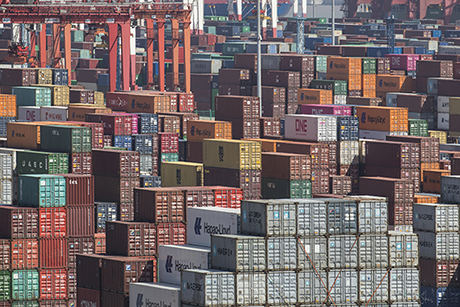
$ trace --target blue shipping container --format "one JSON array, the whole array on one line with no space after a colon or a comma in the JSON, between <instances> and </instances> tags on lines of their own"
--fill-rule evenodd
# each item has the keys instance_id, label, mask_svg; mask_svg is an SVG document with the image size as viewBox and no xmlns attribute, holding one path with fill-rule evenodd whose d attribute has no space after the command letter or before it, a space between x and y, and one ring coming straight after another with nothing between
<instances>
[{"instance_id":1,"label":"blue shipping container","mask_svg":"<svg viewBox=\"0 0 460 307\"><path fill-rule=\"evenodd\" d=\"M442 31L440 30L432 30L432 37L440 38L442 35Z\"/></svg>"},{"instance_id":2,"label":"blue shipping container","mask_svg":"<svg viewBox=\"0 0 460 307\"><path fill-rule=\"evenodd\" d=\"M130 136L113 136L113 146L116 147L126 148L129 151L133 150L132 149L132 137Z\"/></svg>"},{"instance_id":3,"label":"blue shipping container","mask_svg":"<svg viewBox=\"0 0 460 307\"><path fill-rule=\"evenodd\" d=\"M7 137L7 123L10 122L16 122L16 118L14 117L0 117L0 137Z\"/></svg>"},{"instance_id":4,"label":"blue shipping container","mask_svg":"<svg viewBox=\"0 0 460 307\"><path fill-rule=\"evenodd\" d=\"M153 154L153 136L150 134L135 134L137 135L132 135L132 144L133 142L132 148L136 151L140 153L142 155L148 155Z\"/></svg>"},{"instance_id":5,"label":"blue shipping container","mask_svg":"<svg viewBox=\"0 0 460 307\"><path fill-rule=\"evenodd\" d=\"M154 134L158 133L158 116L157 114L145 113L138 113L138 133L141 134Z\"/></svg>"},{"instance_id":6,"label":"blue shipping container","mask_svg":"<svg viewBox=\"0 0 460 307\"><path fill-rule=\"evenodd\" d=\"M140 187L161 187L161 177L159 176L153 176L145 175L141 175L140 178Z\"/></svg>"},{"instance_id":7,"label":"blue shipping container","mask_svg":"<svg viewBox=\"0 0 460 307\"><path fill-rule=\"evenodd\" d=\"M341 141L357 141L359 138L359 119L353 116L339 116L341 117L337 117L337 139Z\"/></svg>"},{"instance_id":8,"label":"blue shipping container","mask_svg":"<svg viewBox=\"0 0 460 307\"><path fill-rule=\"evenodd\" d=\"M109 202L95 202L96 228L100 231L105 230L105 222L108 221L113 221L117 220L117 203Z\"/></svg>"}]
</instances>

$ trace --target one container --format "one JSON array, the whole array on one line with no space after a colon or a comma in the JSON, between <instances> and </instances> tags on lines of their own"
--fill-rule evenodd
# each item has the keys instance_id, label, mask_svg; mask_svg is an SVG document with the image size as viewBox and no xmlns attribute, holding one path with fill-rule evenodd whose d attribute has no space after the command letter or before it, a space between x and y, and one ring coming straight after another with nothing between
<instances>
[{"instance_id":1,"label":"one container","mask_svg":"<svg viewBox=\"0 0 460 307\"><path fill-rule=\"evenodd\" d=\"M267 303L272 304L293 304L297 303L297 277L295 272L267 272Z\"/></svg>"},{"instance_id":2,"label":"one container","mask_svg":"<svg viewBox=\"0 0 460 307\"><path fill-rule=\"evenodd\" d=\"M140 173L139 166L139 153L135 152L115 150L93 150L93 174L96 175L108 176L121 177L138 177Z\"/></svg>"},{"instance_id":3,"label":"one container","mask_svg":"<svg viewBox=\"0 0 460 307\"><path fill-rule=\"evenodd\" d=\"M186 162L161 162L162 184L163 187L169 187L192 186L200 186L204 185L204 179L203 164L198 163Z\"/></svg>"},{"instance_id":4,"label":"one container","mask_svg":"<svg viewBox=\"0 0 460 307\"><path fill-rule=\"evenodd\" d=\"M327 285L327 272L323 271L319 271L318 274L313 270L305 270L298 273L298 283L297 281L298 289L298 295L297 302L303 304L319 304L323 303L326 299L328 290L326 289L321 280Z\"/></svg>"},{"instance_id":5,"label":"one container","mask_svg":"<svg viewBox=\"0 0 460 307\"><path fill-rule=\"evenodd\" d=\"M460 176L442 176L441 179L441 202L444 203L449 203L456 204L460 203L460 196L459 192L460 188Z\"/></svg>"},{"instance_id":6,"label":"one container","mask_svg":"<svg viewBox=\"0 0 460 307\"><path fill-rule=\"evenodd\" d=\"M393 231L388 231L389 241L389 263L391 267L417 267L419 262L419 251L418 235L413 233L409 233Z\"/></svg>"},{"instance_id":7,"label":"one container","mask_svg":"<svg viewBox=\"0 0 460 307\"><path fill-rule=\"evenodd\" d=\"M69 158L68 154L64 153L55 153L32 151L18 151L16 156L17 162L17 174L64 174L68 172L69 168Z\"/></svg>"},{"instance_id":8,"label":"one container","mask_svg":"<svg viewBox=\"0 0 460 307\"><path fill-rule=\"evenodd\" d=\"M364 234L374 234L385 233L388 229L388 208L387 199L383 197L367 196L349 196L346 198L357 201L358 207L358 232Z\"/></svg>"},{"instance_id":9,"label":"one container","mask_svg":"<svg viewBox=\"0 0 460 307\"><path fill-rule=\"evenodd\" d=\"M419 270L415 268L392 268L389 274L390 301L406 302L416 302L420 300L420 285Z\"/></svg>"},{"instance_id":10,"label":"one container","mask_svg":"<svg viewBox=\"0 0 460 307\"><path fill-rule=\"evenodd\" d=\"M68 236L75 237L84 237L94 235L95 231L94 205L90 204L91 205L75 205L67 207L67 232Z\"/></svg>"},{"instance_id":11,"label":"one container","mask_svg":"<svg viewBox=\"0 0 460 307\"><path fill-rule=\"evenodd\" d=\"M266 244L265 239L261 237L240 235L213 235L211 238L211 249L212 253L211 262L212 268L237 272L243 272L262 271L266 269L267 259L266 253L268 252L265 245Z\"/></svg>"},{"instance_id":12,"label":"one container","mask_svg":"<svg viewBox=\"0 0 460 307\"><path fill-rule=\"evenodd\" d=\"M54 107L41 107L40 110L40 120L43 121L67 121L67 116L68 108L66 107L52 106Z\"/></svg>"},{"instance_id":13,"label":"one container","mask_svg":"<svg viewBox=\"0 0 460 307\"><path fill-rule=\"evenodd\" d=\"M34 238L38 237L39 227L39 222L38 224L39 216L37 208L26 208L16 207L0 206L0 225L3 225L0 228L0 236L3 238L13 239Z\"/></svg>"},{"instance_id":14,"label":"one container","mask_svg":"<svg viewBox=\"0 0 460 307\"><path fill-rule=\"evenodd\" d=\"M414 230L419 230L438 233L441 232L455 232L459 231L459 209L457 205L435 204L413 204L414 216L414 223L413 221Z\"/></svg>"},{"instance_id":15,"label":"one container","mask_svg":"<svg viewBox=\"0 0 460 307\"><path fill-rule=\"evenodd\" d=\"M327 261L328 257L327 246L327 238L320 236L315 237L299 238L297 240L297 269L308 270L314 270L315 268L318 270L327 269L328 267Z\"/></svg>"},{"instance_id":16,"label":"one container","mask_svg":"<svg viewBox=\"0 0 460 307\"><path fill-rule=\"evenodd\" d=\"M439 233L425 232L417 232L419 236L419 248L420 258L432 259L437 260L456 260L460 259L459 250L459 234L456 232L443 232Z\"/></svg>"},{"instance_id":17,"label":"one container","mask_svg":"<svg viewBox=\"0 0 460 307\"><path fill-rule=\"evenodd\" d=\"M67 217L65 208L38 208L39 224L39 237L43 237L47 238L54 237L64 237L68 234L66 233L67 227Z\"/></svg>"},{"instance_id":18,"label":"one container","mask_svg":"<svg viewBox=\"0 0 460 307\"><path fill-rule=\"evenodd\" d=\"M185 222L185 209L183 192L178 189L154 188L134 188L134 217L135 221L139 221L156 223L175 222Z\"/></svg>"},{"instance_id":19,"label":"one container","mask_svg":"<svg viewBox=\"0 0 460 307\"><path fill-rule=\"evenodd\" d=\"M353 235L331 235L328 240L328 267L332 269L338 269L342 268L350 269L354 269L358 268L359 263L358 252L358 237Z\"/></svg>"},{"instance_id":20,"label":"one container","mask_svg":"<svg viewBox=\"0 0 460 307\"><path fill-rule=\"evenodd\" d=\"M329 116L307 115L295 115L291 114L285 116L285 137L288 139L292 139L308 141L337 141L337 118Z\"/></svg>"},{"instance_id":21,"label":"one container","mask_svg":"<svg viewBox=\"0 0 460 307\"><path fill-rule=\"evenodd\" d=\"M261 146L259 142L230 140L219 140L205 139L203 142L203 164L208 167L220 167L230 169L236 169L245 170L249 169L254 170L260 170L261 166Z\"/></svg>"},{"instance_id":22,"label":"one container","mask_svg":"<svg viewBox=\"0 0 460 307\"><path fill-rule=\"evenodd\" d=\"M334 199L327 199L328 213L328 234L353 234L357 233L358 227L357 204L355 201L344 199L346 200Z\"/></svg>"},{"instance_id":23,"label":"one container","mask_svg":"<svg viewBox=\"0 0 460 307\"><path fill-rule=\"evenodd\" d=\"M359 249L358 247L359 268L368 269L372 269L377 268L379 269L388 267L389 261L388 237L385 235L360 235L358 242Z\"/></svg>"},{"instance_id":24,"label":"one container","mask_svg":"<svg viewBox=\"0 0 460 307\"><path fill-rule=\"evenodd\" d=\"M76 268L77 258L77 254L91 254L95 253L95 239L91 236L92 237L69 238L68 241L67 251L68 253L68 268Z\"/></svg>"},{"instance_id":25,"label":"one container","mask_svg":"<svg viewBox=\"0 0 460 307\"><path fill-rule=\"evenodd\" d=\"M240 209L222 208L207 208L205 207L201 208L187 207L187 243L197 245L211 247L211 235L235 235L239 233L240 227Z\"/></svg>"},{"instance_id":26,"label":"one container","mask_svg":"<svg viewBox=\"0 0 460 307\"><path fill-rule=\"evenodd\" d=\"M382 302L380 303L387 302L389 298L389 283L388 285L389 276L387 269L376 269L370 270L361 270L358 277L359 279L359 301L363 303L376 302L374 303Z\"/></svg>"},{"instance_id":27,"label":"one container","mask_svg":"<svg viewBox=\"0 0 460 307\"><path fill-rule=\"evenodd\" d=\"M236 297L237 303L241 304L252 305L262 305L266 303L267 287L266 274L258 272L251 272L247 273L240 273L236 275L235 287L236 289Z\"/></svg>"},{"instance_id":28,"label":"one container","mask_svg":"<svg viewBox=\"0 0 460 307\"><path fill-rule=\"evenodd\" d=\"M181 271L185 269L207 269L211 268L210 260L211 258L211 251L209 248L192 246L193 245L182 245L178 246L174 245L160 245L158 249L159 281L177 285L181 285Z\"/></svg>"},{"instance_id":29,"label":"one container","mask_svg":"<svg viewBox=\"0 0 460 307\"><path fill-rule=\"evenodd\" d=\"M328 230L327 225L327 204L322 200L314 199L316 200L298 199L296 200L290 200L293 202L297 202L297 234L300 236L305 237L323 235L327 234Z\"/></svg>"},{"instance_id":30,"label":"one container","mask_svg":"<svg viewBox=\"0 0 460 307\"><path fill-rule=\"evenodd\" d=\"M39 121L41 120L40 113L40 107L36 106L24 106L22 107L18 107L18 119L22 121Z\"/></svg>"},{"instance_id":31,"label":"one container","mask_svg":"<svg viewBox=\"0 0 460 307\"><path fill-rule=\"evenodd\" d=\"M11 241L11 269L33 269L39 267L39 245L38 240L34 239L16 239Z\"/></svg>"},{"instance_id":32,"label":"one container","mask_svg":"<svg viewBox=\"0 0 460 307\"><path fill-rule=\"evenodd\" d=\"M117 218L117 203L103 202L95 202L95 215L96 231L99 232L105 232L106 225L106 221L115 221Z\"/></svg>"},{"instance_id":33,"label":"one container","mask_svg":"<svg viewBox=\"0 0 460 307\"><path fill-rule=\"evenodd\" d=\"M180 293L181 287L175 285L159 283L151 284L153 283L131 283L129 287L130 303L129 307L136 307L140 302L144 306L152 306L156 305L161 306L177 307L181 307L181 302ZM95 305L95 307L99 307L99 305Z\"/></svg>"},{"instance_id":34,"label":"one container","mask_svg":"<svg viewBox=\"0 0 460 307\"><path fill-rule=\"evenodd\" d=\"M215 139L232 139L232 128L230 122L218 121L192 120L188 120L187 125L187 140L193 142L200 142L204 139L208 138Z\"/></svg>"},{"instance_id":35,"label":"one container","mask_svg":"<svg viewBox=\"0 0 460 307\"><path fill-rule=\"evenodd\" d=\"M19 203L27 206L46 207L62 207L66 205L66 182L65 178L61 176L45 175L21 175L19 178Z\"/></svg>"},{"instance_id":36,"label":"one container","mask_svg":"<svg viewBox=\"0 0 460 307\"><path fill-rule=\"evenodd\" d=\"M40 268L66 268L68 265L67 239L63 238L41 238L39 241Z\"/></svg>"},{"instance_id":37,"label":"one container","mask_svg":"<svg viewBox=\"0 0 460 307\"><path fill-rule=\"evenodd\" d=\"M337 304L343 304L357 302L359 294L358 287L358 272L354 270L345 269L343 270L332 270L328 272L328 285L335 285L332 289L330 294L333 301Z\"/></svg>"},{"instance_id":38,"label":"one container","mask_svg":"<svg viewBox=\"0 0 460 307\"><path fill-rule=\"evenodd\" d=\"M11 298L14 300L36 300L40 298L39 284L40 280L38 270L14 270L11 275L12 285L12 293Z\"/></svg>"}]
</instances>

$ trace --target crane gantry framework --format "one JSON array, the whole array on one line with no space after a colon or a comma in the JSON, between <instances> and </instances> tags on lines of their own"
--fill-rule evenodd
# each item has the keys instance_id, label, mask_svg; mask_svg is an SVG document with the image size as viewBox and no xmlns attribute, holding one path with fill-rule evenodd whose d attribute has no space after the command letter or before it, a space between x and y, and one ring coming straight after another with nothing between
<instances>
[{"instance_id":1,"label":"crane gantry framework","mask_svg":"<svg viewBox=\"0 0 460 307\"><path fill-rule=\"evenodd\" d=\"M0 23L21 23L52 24L53 28L53 41L54 67L58 67L61 59L60 49L60 34L64 31L64 66L70 73L71 51L70 32L72 23L89 24L107 24L108 28L109 70L109 91L116 91L117 67L117 40L120 32L122 48L122 90L129 90L134 84L134 77L129 66L135 65L130 58L130 33L131 19L145 19L147 26L147 80L148 86L153 86L153 42L156 38L158 44L159 82L159 90L165 91L164 69L165 58L164 54L165 46L164 26L166 20L171 20L172 28L172 38L173 88L179 87L179 42L183 40L184 47L185 91L190 92L190 10L187 5L181 4L138 3L128 4L112 4L78 3L80 4L32 5L15 5L9 4L0 6ZM46 27L42 27L38 36L39 54L37 63L39 67L46 67ZM32 31L31 44L31 57L35 57L35 45L37 41L36 33ZM183 37L179 37L179 28L181 22L183 29ZM157 23L157 36L154 35L154 23Z\"/></svg>"}]
</instances>

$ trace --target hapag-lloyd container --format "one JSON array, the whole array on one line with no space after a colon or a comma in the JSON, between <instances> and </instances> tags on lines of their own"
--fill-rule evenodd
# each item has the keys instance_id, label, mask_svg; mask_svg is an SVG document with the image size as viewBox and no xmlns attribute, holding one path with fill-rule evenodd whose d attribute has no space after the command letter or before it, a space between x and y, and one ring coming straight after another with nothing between
<instances>
[{"instance_id":1,"label":"hapag-lloyd container","mask_svg":"<svg viewBox=\"0 0 460 307\"><path fill-rule=\"evenodd\" d=\"M129 307L138 307L135 305L140 303L144 306L158 306L181 307L181 300L180 293L181 287L175 285L159 283L130 283L129 290L130 299ZM93 307L100 307L98 304ZM84 304L79 305L77 306L84 306Z\"/></svg>"},{"instance_id":2,"label":"hapag-lloyd container","mask_svg":"<svg viewBox=\"0 0 460 307\"><path fill-rule=\"evenodd\" d=\"M459 209L457 205L435 204L413 204L414 218L413 225L415 230L419 230L438 233L441 232L459 232Z\"/></svg>"},{"instance_id":3,"label":"hapag-lloyd container","mask_svg":"<svg viewBox=\"0 0 460 307\"><path fill-rule=\"evenodd\" d=\"M214 207L210 208L204 207L187 207L187 243L190 244L211 247L211 234L216 235L220 234L233 235L238 234L240 229L240 209L222 208Z\"/></svg>"},{"instance_id":4,"label":"hapag-lloyd container","mask_svg":"<svg viewBox=\"0 0 460 307\"><path fill-rule=\"evenodd\" d=\"M420 300L420 285L419 270L416 268L392 268L389 274L390 301L406 302L416 302Z\"/></svg>"},{"instance_id":5,"label":"hapag-lloyd container","mask_svg":"<svg viewBox=\"0 0 460 307\"><path fill-rule=\"evenodd\" d=\"M328 256L327 247L327 241L326 237L320 236L316 236L314 237L298 238L299 242L297 242L297 269L301 269L305 271L312 270L315 268L319 270L328 268L327 263ZM300 282L298 286L301 286Z\"/></svg>"},{"instance_id":6,"label":"hapag-lloyd container","mask_svg":"<svg viewBox=\"0 0 460 307\"><path fill-rule=\"evenodd\" d=\"M385 235L360 235L358 242L358 253L359 263L358 267L365 269L383 268L387 268L389 263L388 250L388 237Z\"/></svg>"},{"instance_id":7,"label":"hapag-lloyd container","mask_svg":"<svg viewBox=\"0 0 460 307\"><path fill-rule=\"evenodd\" d=\"M62 207L66 205L66 182L65 178L61 176L40 174L41 175L23 175L19 176L19 203L25 206L46 207Z\"/></svg>"},{"instance_id":8,"label":"hapag-lloyd container","mask_svg":"<svg viewBox=\"0 0 460 307\"><path fill-rule=\"evenodd\" d=\"M139 221L156 223L175 222L185 222L185 211L184 196L182 191L178 189L152 188L134 188L134 220Z\"/></svg>"},{"instance_id":9,"label":"hapag-lloyd container","mask_svg":"<svg viewBox=\"0 0 460 307\"><path fill-rule=\"evenodd\" d=\"M442 233L422 232L418 231L419 239L419 250L420 258L432 259L437 260L460 260L459 245L459 236L458 232L440 232Z\"/></svg>"},{"instance_id":10,"label":"hapag-lloyd container","mask_svg":"<svg viewBox=\"0 0 460 307\"><path fill-rule=\"evenodd\" d=\"M211 238L211 262L212 268L228 271L237 272L245 272L264 271L267 267L267 255L266 242L263 237L240 235L213 235Z\"/></svg>"},{"instance_id":11,"label":"hapag-lloyd container","mask_svg":"<svg viewBox=\"0 0 460 307\"><path fill-rule=\"evenodd\" d=\"M163 282L171 284L181 285L180 272L185 269L207 269L211 268L211 252L210 248L191 246L193 245L160 245L158 248L158 266L159 282Z\"/></svg>"},{"instance_id":12,"label":"hapag-lloyd container","mask_svg":"<svg viewBox=\"0 0 460 307\"><path fill-rule=\"evenodd\" d=\"M390 69L395 70L400 70L415 71L417 68L417 62L420 58L420 56L419 55L407 54L388 54L385 56L390 58Z\"/></svg>"},{"instance_id":13,"label":"hapag-lloyd container","mask_svg":"<svg viewBox=\"0 0 460 307\"><path fill-rule=\"evenodd\" d=\"M304 304L319 304L323 303L326 299L328 290L324 286L321 280L327 285L327 272L323 271L319 271L319 276L313 269L308 271L302 271L298 273L298 290L297 303Z\"/></svg>"},{"instance_id":14,"label":"hapag-lloyd container","mask_svg":"<svg viewBox=\"0 0 460 307\"><path fill-rule=\"evenodd\" d=\"M272 304L293 304L297 303L297 274L291 271L277 272L267 272L267 303Z\"/></svg>"},{"instance_id":15,"label":"hapag-lloyd container","mask_svg":"<svg viewBox=\"0 0 460 307\"><path fill-rule=\"evenodd\" d=\"M307 104L302 104L300 107L300 113L302 114L321 115L332 115L351 116L352 114L352 109L350 106L342 105L327 105Z\"/></svg>"},{"instance_id":16,"label":"hapag-lloyd container","mask_svg":"<svg viewBox=\"0 0 460 307\"><path fill-rule=\"evenodd\" d=\"M12 272L11 285L12 283L12 293L11 298L14 300L36 300L40 298L39 283L40 283L39 272L36 270L16 270Z\"/></svg>"},{"instance_id":17,"label":"hapag-lloyd container","mask_svg":"<svg viewBox=\"0 0 460 307\"><path fill-rule=\"evenodd\" d=\"M359 301L365 304L371 302L387 302L389 298L389 286L388 282L389 278L388 273L386 268L384 269L363 270L359 271Z\"/></svg>"},{"instance_id":18,"label":"hapag-lloyd container","mask_svg":"<svg viewBox=\"0 0 460 307\"><path fill-rule=\"evenodd\" d=\"M241 232L246 234L268 236L290 236L295 235L297 231L296 220L296 205L292 203L288 202L273 200L254 200L250 201L242 201L241 208L242 219L241 224Z\"/></svg>"},{"instance_id":19,"label":"hapag-lloyd container","mask_svg":"<svg viewBox=\"0 0 460 307\"><path fill-rule=\"evenodd\" d=\"M389 243L389 263L391 267L395 267L399 268L406 267L417 267L419 263L419 250L418 235L411 232L388 231Z\"/></svg>"},{"instance_id":20,"label":"hapag-lloyd container","mask_svg":"<svg viewBox=\"0 0 460 307\"><path fill-rule=\"evenodd\" d=\"M341 269L342 267L348 269L354 269L358 268L359 263L358 252L358 245L359 247L358 238L356 235L331 235L328 239L328 268L335 269Z\"/></svg>"},{"instance_id":21,"label":"hapag-lloyd container","mask_svg":"<svg viewBox=\"0 0 460 307\"><path fill-rule=\"evenodd\" d=\"M441 203L445 203L458 204L460 203L460 176L442 176L441 179Z\"/></svg>"},{"instance_id":22,"label":"hapag-lloyd container","mask_svg":"<svg viewBox=\"0 0 460 307\"><path fill-rule=\"evenodd\" d=\"M331 299L337 304L353 303L358 301L359 292L358 289L358 272L354 270L346 269L342 270L332 270L328 272L328 285L334 286L330 292Z\"/></svg>"},{"instance_id":23,"label":"hapag-lloyd container","mask_svg":"<svg viewBox=\"0 0 460 307\"><path fill-rule=\"evenodd\" d=\"M232 305L236 303L235 282L235 277L234 273L215 270L183 270L181 273L181 302L201 306L228 305Z\"/></svg>"},{"instance_id":24,"label":"hapag-lloyd container","mask_svg":"<svg viewBox=\"0 0 460 307\"><path fill-rule=\"evenodd\" d=\"M291 139L309 141L337 141L337 118L330 116L308 115L298 115L290 114L285 116L285 136L287 139Z\"/></svg>"}]
</instances>

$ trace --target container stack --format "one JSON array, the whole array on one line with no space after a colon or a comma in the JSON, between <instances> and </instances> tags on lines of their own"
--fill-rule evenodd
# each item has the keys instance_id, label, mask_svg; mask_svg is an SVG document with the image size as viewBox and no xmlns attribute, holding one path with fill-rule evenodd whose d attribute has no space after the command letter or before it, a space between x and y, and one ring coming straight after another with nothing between
<instances>
[{"instance_id":1,"label":"container stack","mask_svg":"<svg viewBox=\"0 0 460 307\"><path fill-rule=\"evenodd\" d=\"M219 95L219 70L222 66L222 61L217 59L210 59L205 61L203 60L196 60L195 65L192 65L191 84L191 88L196 100L198 110L210 110L214 111L214 102L215 96Z\"/></svg>"},{"instance_id":2,"label":"container stack","mask_svg":"<svg viewBox=\"0 0 460 307\"><path fill-rule=\"evenodd\" d=\"M362 58L362 85L363 97L371 98L376 96L376 85L377 63L377 59L373 58Z\"/></svg>"},{"instance_id":3,"label":"container stack","mask_svg":"<svg viewBox=\"0 0 460 307\"><path fill-rule=\"evenodd\" d=\"M316 79L312 80L309 86L310 88L315 89L332 90L333 98L333 104L338 104L342 105L346 103L348 92L347 82L343 80L320 80ZM309 99L304 99L307 100Z\"/></svg>"},{"instance_id":4,"label":"container stack","mask_svg":"<svg viewBox=\"0 0 460 307\"><path fill-rule=\"evenodd\" d=\"M164 162L179 162L179 139L177 133L167 133L163 132L158 134L158 149L159 153L158 168L157 173L161 176L161 164Z\"/></svg>"},{"instance_id":5,"label":"container stack","mask_svg":"<svg viewBox=\"0 0 460 307\"><path fill-rule=\"evenodd\" d=\"M348 95L354 97L363 97L363 74L362 59L358 58L332 57L327 57L327 80L343 80L347 82L348 88Z\"/></svg>"},{"instance_id":6,"label":"container stack","mask_svg":"<svg viewBox=\"0 0 460 307\"><path fill-rule=\"evenodd\" d=\"M346 195L352 192L356 193L359 189L359 121L355 116L339 116L337 119L337 136L336 165L330 169L336 168L338 177L331 177L330 194ZM350 188L347 188L348 184L350 180ZM336 184L338 187L342 186L342 188L335 188Z\"/></svg>"},{"instance_id":7,"label":"container stack","mask_svg":"<svg viewBox=\"0 0 460 307\"><path fill-rule=\"evenodd\" d=\"M285 88L286 106L286 114L296 114L298 106L297 100L298 94L298 89L301 88L301 72L297 71L284 70L262 70L262 86L281 87Z\"/></svg>"},{"instance_id":8,"label":"container stack","mask_svg":"<svg viewBox=\"0 0 460 307\"><path fill-rule=\"evenodd\" d=\"M362 139L371 139L384 140L387 135L408 135L408 113L406 108L378 107L360 106L356 108L356 115L359 120L359 137Z\"/></svg>"},{"instance_id":9,"label":"container stack","mask_svg":"<svg viewBox=\"0 0 460 307\"><path fill-rule=\"evenodd\" d=\"M5 137L7 136L7 132L6 125L7 122L16 121L17 111L17 100L16 102L17 97L15 95L1 94L0 95L0 137Z\"/></svg>"}]
</instances>

